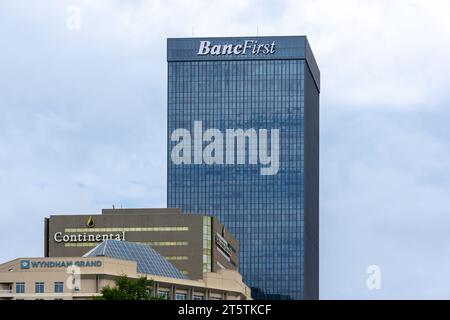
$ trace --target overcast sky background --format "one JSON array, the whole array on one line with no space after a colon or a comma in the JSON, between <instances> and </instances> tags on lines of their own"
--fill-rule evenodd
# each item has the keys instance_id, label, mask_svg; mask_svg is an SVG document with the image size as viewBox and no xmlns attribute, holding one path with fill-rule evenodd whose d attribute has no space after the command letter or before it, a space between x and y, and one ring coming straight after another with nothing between
<instances>
[{"instance_id":1,"label":"overcast sky background","mask_svg":"<svg viewBox=\"0 0 450 320\"><path fill-rule=\"evenodd\" d=\"M165 207L166 201L166 37L261 35L307 35L321 70L321 87L320 255L321 299L450 298L450 1L431 0L333 1L302 0L282 1L210 1L2 0L0 7L0 263L21 256L43 256L43 218L51 214L72 213L97 213L113 205L127 207ZM381 290L368 290L366 268L374 264L381 268ZM67 7L75 4L81 11L81 30L67 28Z\"/></svg>"}]
</instances>

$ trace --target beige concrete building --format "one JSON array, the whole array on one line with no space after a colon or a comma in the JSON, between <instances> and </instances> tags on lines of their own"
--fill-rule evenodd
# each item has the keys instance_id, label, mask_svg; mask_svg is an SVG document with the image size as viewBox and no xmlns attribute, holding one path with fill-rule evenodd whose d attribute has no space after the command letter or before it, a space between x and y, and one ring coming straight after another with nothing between
<instances>
[{"instance_id":1,"label":"beige concrete building","mask_svg":"<svg viewBox=\"0 0 450 320\"><path fill-rule=\"evenodd\" d=\"M0 265L0 300L38 299L51 300L62 299L66 300L87 299L98 296L101 289L105 286L114 286L117 278L124 274L131 278L137 278L141 276L145 276L153 281L153 292L155 296L162 296L174 300L191 300L216 299L239 300L250 299L250 288L243 283L241 275L237 271L224 269L213 272L204 273L202 280L194 280L139 273L138 262L134 261L101 256L93 257L18 258Z\"/></svg>"}]
</instances>

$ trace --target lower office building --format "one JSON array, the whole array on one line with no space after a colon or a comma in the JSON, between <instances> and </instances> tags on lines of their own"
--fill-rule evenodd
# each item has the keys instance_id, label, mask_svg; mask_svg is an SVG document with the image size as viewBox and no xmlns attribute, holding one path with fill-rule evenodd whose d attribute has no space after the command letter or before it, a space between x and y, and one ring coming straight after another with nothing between
<instances>
[{"instance_id":1,"label":"lower office building","mask_svg":"<svg viewBox=\"0 0 450 320\"><path fill-rule=\"evenodd\" d=\"M72 257L81 256L101 242L107 240L122 240L149 245L181 271L190 279L202 279L204 272L214 272L221 269L239 270L239 243L217 218L204 215L184 214L178 209L143 209L103 209L101 214L65 215L53 215L45 219L45 257Z\"/></svg>"},{"instance_id":2,"label":"lower office building","mask_svg":"<svg viewBox=\"0 0 450 320\"><path fill-rule=\"evenodd\" d=\"M202 279L194 280L187 279L178 269L148 245L112 240L107 240L94 248L83 257L18 258L0 265L0 300L85 300L101 295L101 289L106 286L114 287L116 279L125 274L132 280L144 276L153 281L152 288L153 296L157 296L172 300L243 300L250 299L250 289L242 281L242 276L235 270L220 269L216 272L208 272L204 274Z\"/></svg>"}]
</instances>

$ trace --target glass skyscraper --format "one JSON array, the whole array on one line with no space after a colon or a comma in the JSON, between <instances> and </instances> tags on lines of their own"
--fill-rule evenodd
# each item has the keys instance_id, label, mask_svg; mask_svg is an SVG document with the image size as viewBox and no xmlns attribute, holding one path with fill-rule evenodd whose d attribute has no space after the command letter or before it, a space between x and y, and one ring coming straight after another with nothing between
<instances>
[{"instance_id":1,"label":"glass skyscraper","mask_svg":"<svg viewBox=\"0 0 450 320\"><path fill-rule=\"evenodd\" d=\"M306 37L302 36L278 37L188 38L172 38L167 41L168 77L168 157L167 195L168 207L182 208L185 212L216 215L240 242L240 270L255 299L317 299L319 295L319 107L320 73Z\"/></svg>"}]
</instances>

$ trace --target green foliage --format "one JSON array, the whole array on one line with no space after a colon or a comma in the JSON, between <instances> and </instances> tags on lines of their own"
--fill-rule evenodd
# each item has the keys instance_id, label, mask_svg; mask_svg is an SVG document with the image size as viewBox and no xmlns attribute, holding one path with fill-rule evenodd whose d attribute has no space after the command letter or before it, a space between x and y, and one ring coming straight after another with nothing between
<instances>
[{"instance_id":1,"label":"green foliage","mask_svg":"<svg viewBox=\"0 0 450 320\"><path fill-rule=\"evenodd\" d=\"M154 300L159 298L153 298L152 291L153 281L149 280L145 277L141 277L137 279L129 279L125 274L117 279L115 287L106 286L102 288L101 293L103 295L99 297L95 297L95 299L102 300Z\"/></svg>"}]
</instances>

